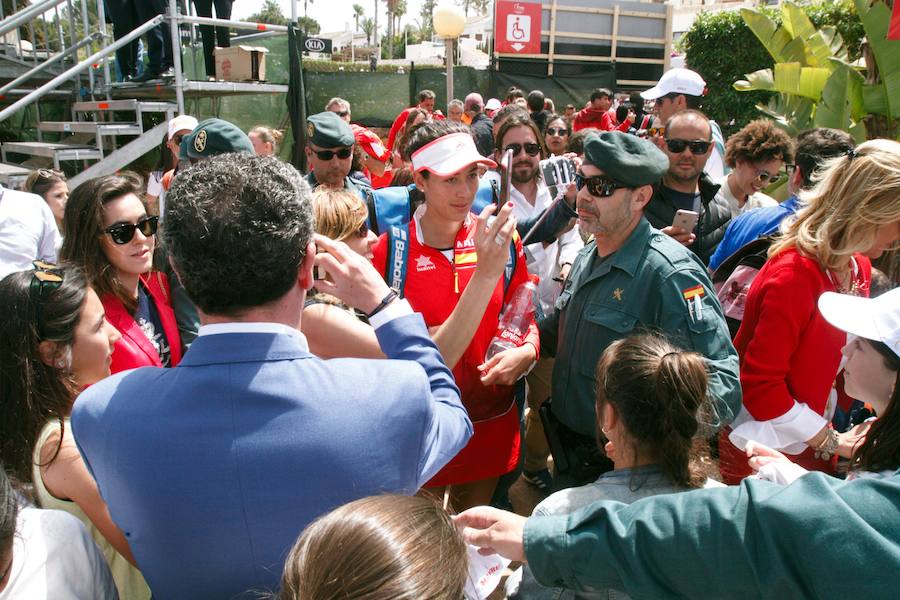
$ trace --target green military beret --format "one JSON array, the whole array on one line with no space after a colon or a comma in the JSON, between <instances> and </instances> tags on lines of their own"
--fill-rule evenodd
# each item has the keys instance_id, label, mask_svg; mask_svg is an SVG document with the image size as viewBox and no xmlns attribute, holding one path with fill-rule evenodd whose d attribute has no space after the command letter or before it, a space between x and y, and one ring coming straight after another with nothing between
<instances>
[{"instance_id":1,"label":"green military beret","mask_svg":"<svg viewBox=\"0 0 900 600\"><path fill-rule=\"evenodd\" d=\"M645 139L618 131L606 131L599 134L591 133L584 140L584 161L604 171L607 176L630 187L638 187L659 182L669 168L669 158L650 141Z\"/></svg>"},{"instance_id":2,"label":"green military beret","mask_svg":"<svg viewBox=\"0 0 900 600\"><path fill-rule=\"evenodd\" d=\"M308 141L321 148L347 147L353 146L355 139L353 132L349 125L334 112L326 111L307 117L307 133Z\"/></svg>"},{"instance_id":3,"label":"green military beret","mask_svg":"<svg viewBox=\"0 0 900 600\"><path fill-rule=\"evenodd\" d=\"M237 152L256 153L248 136L234 124L217 118L212 118L200 122L194 130L183 138L180 150L180 155L186 153L189 158L196 159L206 158L221 154Z\"/></svg>"}]
</instances>

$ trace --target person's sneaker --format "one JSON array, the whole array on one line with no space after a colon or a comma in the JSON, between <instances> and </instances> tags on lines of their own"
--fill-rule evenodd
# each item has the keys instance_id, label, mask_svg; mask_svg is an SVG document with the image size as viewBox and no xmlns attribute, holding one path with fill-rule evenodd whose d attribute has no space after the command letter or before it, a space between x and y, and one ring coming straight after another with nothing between
<instances>
[{"instance_id":1,"label":"person's sneaker","mask_svg":"<svg viewBox=\"0 0 900 600\"><path fill-rule=\"evenodd\" d=\"M522 477L527 483L544 492L550 492L552 489L552 477L548 469L543 469L536 471L523 471Z\"/></svg>"},{"instance_id":2,"label":"person's sneaker","mask_svg":"<svg viewBox=\"0 0 900 600\"><path fill-rule=\"evenodd\" d=\"M145 83L149 81L161 79L159 73L147 68L140 77L135 77L132 81L136 83Z\"/></svg>"},{"instance_id":3,"label":"person's sneaker","mask_svg":"<svg viewBox=\"0 0 900 600\"><path fill-rule=\"evenodd\" d=\"M175 78L175 73L174 68L175 67L171 66L166 68L160 73L159 78L165 79L170 78Z\"/></svg>"}]
</instances>

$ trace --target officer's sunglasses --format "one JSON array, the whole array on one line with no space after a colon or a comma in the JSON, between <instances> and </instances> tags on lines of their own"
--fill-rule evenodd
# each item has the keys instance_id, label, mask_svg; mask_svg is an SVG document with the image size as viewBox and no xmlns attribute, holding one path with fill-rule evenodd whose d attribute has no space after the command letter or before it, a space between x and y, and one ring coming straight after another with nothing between
<instances>
[{"instance_id":1,"label":"officer's sunglasses","mask_svg":"<svg viewBox=\"0 0 900 600\"><path fill-rule=\"evenodd\" d=\"M533 157L539 155L541 151L541 146L536 143L527 143L523 144L513 143L503 147L504 152L511 151L514 157L518 155L523 149L527 155Z\"/></svg>"},{"instance_id":2,"label":"officer's sunglasses","mask_svg":"<svg viewBox=\"0 0 900 600\"><path fill-rule=\"evenodd\" d=\"M140 219L136 224L128 223L120 223L107 228L103 230L104 233L109 234L115 244L122 245L129 243L134 237L136 230L139 230L146 238L156 234L158 227L159 216L151 216Z\"/></svg>"},{"instance_id":3,"label":"officer's sunglasses","mask_svg":"<svg viewBox=\"0 0 900 600\"><path fill-rule=\"evenodd\" d=\"M330 161L336 156L340 159L348 159L353 153L352 147L344 147L337 151L327 150L312 150L321 161Z\"/></svg>"},{"instance_id":4,"label":"officer's sunglasses","mask_svg":"<svg viewBox=\"0 0 900 600\"><path fill-rule=\"evenodd\" d=\"M711 141L697 140L687 140L675 138L667 138L665 140L668 150L675 154L683 153L686 148L690 149L690 152L695 155L701 155L706 153L711 145Z\"/></svg>"},{"instance_id":5,"label":"officer's sunglasses","mask_svg":"<svg viewBox=\"0 0 900 600\"><path fill-rule=\"evenodd\" d=\"M579 190L586 186L590 194L597 197L608 197L613 195L616 190L629 187L604 176L600 176L586 177L581 174L575 174L575 180L576 188Z\"/></svg>"}]
</instances>

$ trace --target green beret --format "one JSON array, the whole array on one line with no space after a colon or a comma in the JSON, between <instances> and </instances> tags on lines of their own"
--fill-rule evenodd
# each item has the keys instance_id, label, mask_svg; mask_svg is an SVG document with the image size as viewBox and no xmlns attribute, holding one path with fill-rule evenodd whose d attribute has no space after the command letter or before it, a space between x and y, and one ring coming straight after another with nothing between
<instances>
[{"instance_id":1,"label":"green beret","mask_svg":"<svg viewBox=\"0 0 900 600\"><path fill-rule=\"evenodd\" d=\"M183 138L180 150L180 154L186 153L189 158L196 159L206 158L221 154L239 152L255 154L251 141L245 133L232 123L216 118L212 118L200 122L194 130Z\"/></svg>"},{"instance_id":2,"label":"green beret","mask_svg":"<svg viewBox=\"0 0 900 600\"><path fill-rule=\"evenodd\" d=\"M618 131L606 131L599 134L591 133L584 140L584 161L602 170L609 178L633 188L658 183L669 168L669 158L649 140Z\"/></svg>"},{"instance_id":3,"label":"green beret","mask_svg":"<svg viewBox=\"0 0 900 600\"><path fill-rule=\"evenodd\" d=\"M307 137L309 142L321 148L348 147L354 145L355 139L353 132L348 123L339 117L335 112L326 111L307 117Z\"/></svg>"}]
</instances>

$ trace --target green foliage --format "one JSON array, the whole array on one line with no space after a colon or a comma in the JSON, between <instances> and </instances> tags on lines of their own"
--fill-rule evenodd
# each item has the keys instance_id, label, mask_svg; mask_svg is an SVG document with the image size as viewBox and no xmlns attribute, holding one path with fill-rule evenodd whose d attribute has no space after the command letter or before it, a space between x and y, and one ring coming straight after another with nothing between
<instances>
[{"instance_id":1,"label":"green foliage","mask_svg":"<svg viewBox=\"0 0 900 600\"><path fill-rule=\"evenodd\" d=\"M280 6L276 0L265 0L260 11L248 17L246 20L252 22L262 23L285 26L289 24L289 19L283 15Z\"/></svg>"},{"instance_id":2,"label":"green foliage","mask_svg":"<svg viewBox=\"0 0 900 600\"><path fill-rule=\"evenodd\" d=\"M301 16L297 18L298 27L306 34L313 35L320 33L321 29L320 24L316 20L311 17L305 16Z\"/></svg>"},{"instance_id":3,"label":"green foliage","mask_svg":"<svg viewBox=\"0 0 900 600\"><path fill-rule=\"evenodd\" d=\"M732 87L732 83L762 69L772 67L772 58L744 21L740 13L736 11L700 12L692 27L679 41L679 46L686 54L686 66L697 71L707 82L709 95L704 104L705 111L720 124L726 137L760 115L755 105L768 103L774 94L765 91L739 92ZM820 0L801 4L803 10L817 29L831 26L844 42L849 62L857 60L861 53L861 41L866 35L852 0ZM781 13L763 7L759 12L771 18L777 26L782 24Z\"/></svg>"}]
</instances>

